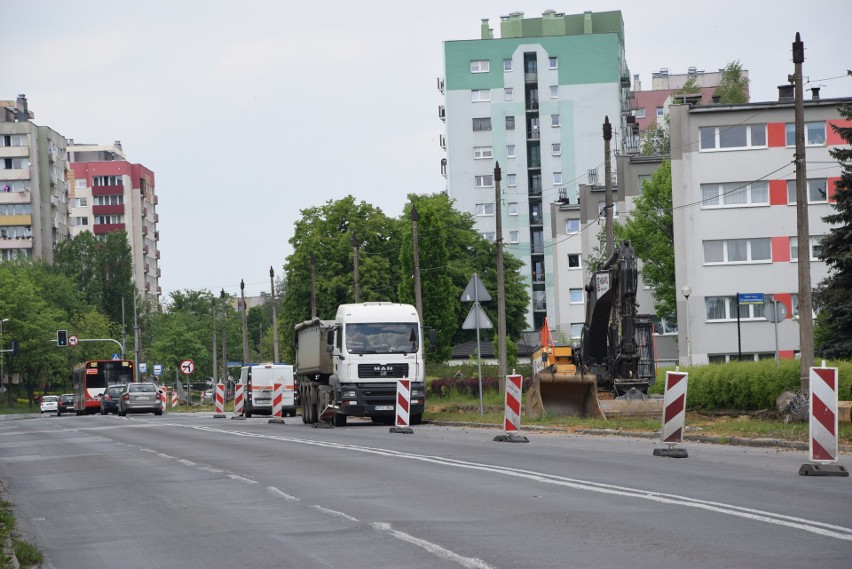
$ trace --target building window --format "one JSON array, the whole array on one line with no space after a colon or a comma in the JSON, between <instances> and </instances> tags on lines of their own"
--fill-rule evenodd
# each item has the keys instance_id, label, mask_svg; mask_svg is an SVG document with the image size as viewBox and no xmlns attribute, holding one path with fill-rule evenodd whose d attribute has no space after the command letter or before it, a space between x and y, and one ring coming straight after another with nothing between
<instances>
[{"instance_id":1,"label":"building window","mask_svg":"<svg viewBox=\"0 0 852 569\"><path fill-rule=\"evenodd\" d=\"M93 205L98 206L119 205L123 205L123 195L105 195L103 196L98 196L94 197L93 201Z\"/></svg>"},{"instance_id":2,"label":"building window","mask_svg":"<svg viewBox=\"0 0 852 569\"><path fill-rule=\"evenodd\" d=\"M566 234L575 234L580 232L580 219L566 219Z\"/></svg>"},{"instance_id":3,"label":"building window","mask_svg":"<svg viewBox=\"0 0 852 569\"><path fill-rule=\"evenodd\" d=\"M507 145L506 148L506 152L507 158L512 158L516 157L516 150L515 145Z\"/></svg>"},{"instance_id":4,"label":"building window","mask_svg":"<svg viewBox=\"0 0 852 569\"><path fill-rule=\"evenodd\" d=\"M490 90L486 89L475 89L471 91L471 102L486 102L491 100Z\"/></svg>"},{"instance_id":5,"label":"building window","mask_svg":"<svg viewBox=\"0 0 852 569\"><path fill-rule=\"evenodd\" d=\"M659 119L664 117L665 111L664 107L657 107L656 110L656 117Z\"/></svg>"},{"instance_id":6,"label":"building window","mask_svg":"<svg viewBox=\"0 0 852 569\"><path fill-rule=\"evenodd\" d=\"M515 128L515 117L513 116L506 116L505 119L505 126L506 130L514 130Z\"/></svg>"},{"instance_id":7,"label":"building window","mask_svg":"<svg viewBox=\"0 0 852 569\"><path fill-rule=\"evenodd\" d=\"M75 217L71 217L70 220L72 226L88 226L88 216L77 216Z\"/></svg>"},{"instance_id":8,"label":"building window","mask_svg":"<svg viewBox=\"0 0 852 569\"><path fill-rule=\"evenodd\" d=\"M79 179L75 180L75 185L76 189L84 189L87 187L86 184L86 179Z\"/></svg>"},{"instance_id":9,"label":"building window","mask_svg":"<svg viewBox=\"0 0 852 569\"><path fill-rule=\"evenodd\" d=\"M517 216L519 211L517 202L509 202L508 205L508 215L513 216Z\"/></svg>"},{"instance_id":10,"label":"building window","mask_svg":"<svg viewBox=\"0 0 852 569\"><path fill-rule=\"evenodd\" d=\"M755 124L751 125L736 125L699 128L700 150L722 150L756 148L765 148L767 144L766 131L766 124Z\"/></svg>"},{"instance_id":11,"label":"building window","mask_svg":"<svg viewBox=\"0 0 852 569\"><path fill-rule=\"evenodd\" d=\"M549 69L553 70L558 69L558 61L557 57L549 57Z\"/></svg>"},{"instance_id":12,"label":"building window","mask_svg":"<svg viewBox=\"0 0 852 569\"><path fill-rule=\"evenodd\" d=\"M558 186L562 184L562 173L560 172L554 172L552 177L553 183L554 186Z\"/></svg>"},{"instance_id":13,"label":"building window","mask_svg":"<svg viewBox=\"0 0 852 569\"><path fill-rule=\"evenodd\" d=\"M551 117L551 126L554 127L559 127L560 125L560 115L558 114L552 114Z\"/></svg>"},{"instance_id":14,"label":"building window","mask_svg":"<svg viewBox=\"0 0 852 569\"><path fill-rule=\"evenodd\" d=\"M568 269L581 269L581 254L568 254Z\"/></svg>"},{"instance_id":15,"label":"building window","mask_svg":"<svg viewBox=\"0 0 852 569\"><path fill-rule=\"evenodd\" d=\"M75 198L73 203L73 207L87 207L88 199L87 197L82 197L80 198Z\"/></svg>"},{"instance_id":16,"label":"building window","mask_svg":"<svg viewBox=\"0 0 852 569\"><path fill-rule=\"evenodd\" d=\"M489 60L472 60L470 63L470 73L489 73L490 67Z\"/></svg>"},{"instance_id":17,"label":"building window","mask_svg":"<svg viewBox=\"0 0 852 569\"><path fill-rule=\"evenodd\" d=\"M808 179L807 186L808 203L827 203L827 179ZM797 200L797 195L796 180L787 180L787 204L796 204Z\"/></svg>"},{"instance_id":18,"label":"building window","mask_svg":"<svg viewBox=\"0 0 852 569\"><path fill-rule=\"evenodd\" d=\"M768 182L763 181L750 183L737 182L717 184L701 184L703 207L739 206L752 205L768 205L769 201Z\"/></svg>"},{"instance_id":19,"label":"building window","mask_svg":"<svg viewBox=\"0 0 852 569\"><path fill-rule=\"evenodd\" d=\"M550 98L558 98L558 85L553 85L551 86L550 87Z\"/></svg>"},{"instance_id":20,"label":"building window","mask_svg":"<svg viewBox=\"0 0 852 569\"><path fill-rule=\"evenodd\" d=\"M508 174L507 177L507 184L509 187L513 187L517 186L517 175L515 174Z\"/></svg>"},{"instance_id":21,"label":"building window","mask_svg":"<svg viewBox=\"0 0 852 569\"><path fill-rule=\"evenodd\" d=\"M584 325L583 323L571 323L571 340L577 340L581 338Z\"/></svg>"},{"instance_id":22,"label":"building window","mask_svg":"<svg viewBox=\"0 0 852 569\"><path fill-rule=\"evenodd\" d=\"M492 130L491 123L491 118L489 117L487 118L473 118L472 121L473 127L473 131L488 131Z\"/></svg>"},{"instance_id":23,"label":"building window","mask_svg":"<svg viewBox=\"0 0 852 569\"><path fill-rule=\"evenodd\" d=\"M504 100L507 101L512 101L514 97L513 96L513 88L509 87L508 87L504 89Z\"/></svg>"},{"instance_id":24,"label":"building window","mask_svg":"<svg viewBox=\"0 0 852 569\"><path fill-rule=\"evenodd\" d=\"M821 250L820 244L824 236L812 236L809 238L810 244L810 260L818 260ZM791 262L798 262L798 237L790 237L790 256Z\"/></svg>"},{"instance_id":25,"label":"building window","mask_svg":"<svg viewBox=\"0 0 852 569\"><path fill-rule=\"evenodd\" d=\"M493 187L493 175L482 175L480 176L475 176L475 186L478 188L482 188Z\"/></svg>"},{"instance_id":26,"label":"building window","mask_svg":"<svg viewBox=\"0 0 852 569\"><path fill-rule=\"evenodd\" d=\"M504 72L511 72L513 69L512 63L512 59L504 59L503 62L503 66Z\"/></svg>"},{"instance_id":27,"label":"building window","mask_svg":"<svg viewBox=\"0 0 852 569\"><path fill-rule=\"evenodd\" d=\"M116 176L97 176L93 177L93 186L118 186L122 185L121 176Z\"/></svg>"},{"instance_id":28,"label":"building window","mask_svg":"<svg viewBox=\"0 0 852 569\"><path fill-rule=\"evenodd\" d=\"M491 146L479 146L474 148L474 159L489 159L493 157L493 150Z\"/></svg>"},{"instance_id":29,"label":"building window","mask_svg":"<svg viewBox=\"0 0 852 569\"><path fill-rule=\"evenodd\" d=\"M483 232L480 234L482 238L490 242L494 242L495 240L495 232Z\"/></svg>"},{"instance_id":30,"label":"building window","mask_svg":"<svg viewBox=\"0 0 852 569\"><path fill-rule=\"evenodd\" d=\"M749 239L711 240L703 241L704 259L704 264L727 264L744 263L771 262L771 240L767 238Z\"/></svg>"},{"instance_id":31,"label":"building window","mask_svg":"<svg viewBox=\"0 0 852 569\"><path fill-rule=\"evenodd\" d=\"M495 213L495 203L480 203L476 205L476 216L493 216Z\"/></svg>"},{"instance_id":32,"label":"building window","mask_svg":"<svg viewBox=\"0 0 852 569\"><path fill-rule=\"evenodd\" d=\"M705 297L706 317L707 321L716 321L737 320L737 296L716 296L714 297ZM739 313L740 319L757 319L764 318L764 304L743 304L739 306Z\"/></svg>"},{"instance_id":33,"label":"building window","mask_svg":"<svg viewBox=\"0 0 852 569\"><path fill-rule=\"evenodd\" d=\"M821 121L819 122L809 122L805 123L805 142L806 146L820 146L826 144L826 129L825 122ZM785 123L786 146L791 147L795 146L795 123Z\"/></svg>"},{"instance_id":34,"label":"building window","mask_svg":"<svg viewBox=\"0 0 852 569\"><path fill-rule=\"evenodd\" d=\"M561 143L555 143L553 144L552 145L552 155L555 156L560 156L561 154Z\"/></svg>"},{"instance_id":35,"label":"building window","mask_svg":"<svg viewBox=\"0 0 852 569\"><path fill-rule=\"evenodd\" d=\"M118 224L123 223L123 216L119 215L102 215L100 216L96 216L95 220L95 224L105 225Z\"/></svg>"},{"instance_id":36,"label":"building window","mask_svg":"<svg viewBox=\"0 0 852 569\"><path fill-rule=\"evenodd\" d=\"M515 230L513 230L509 232L509 242L512 243L518 243L519 241L519 231Z\"/></svg>"},{"instance_id":37,"label":"building window","mask_svg":"<svg viewBox=\"0 0 852 569\"><path fill-rule=\"evenodd\" d=\"M584 300L583 289L581 288L573 288L569 290L569 304L582 304Z\"/></svg>"},{"instance_id":38,"label":"building window","mask_svg":"<svg viewBox=\"0 0 852 569\"><path fill-rule=\"evenodd\" d=\"M645 108L637 108L634 113L635 118L645 118Z\"/></svg>"}]
</instances>

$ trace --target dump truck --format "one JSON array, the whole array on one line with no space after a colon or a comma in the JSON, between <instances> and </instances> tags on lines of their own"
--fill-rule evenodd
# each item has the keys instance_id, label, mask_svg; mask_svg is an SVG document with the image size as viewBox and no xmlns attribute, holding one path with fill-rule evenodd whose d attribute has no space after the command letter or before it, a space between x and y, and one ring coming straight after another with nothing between
<instances>
[{"instance_id":1,"label":"dump truck","mask_svg":"<svg viewBox=\"0 0 852 569\"><path fill-rule=\"evenodd\" d=\"M651 317L637 314L636 300L637 280L637 264L634 249L626 239L613 254L592 277L587 285L586 318L579 345L555 342L546 323L541 332L541 347L533 356L533 381L526 400L527 416L536 417L547 411L555 414L588 417L659 415L662 411L662 399L648 397L647 393L655 378L653 327Z\"/></svg>"},{"instance_id":2,"label":"dump truck","mask_svg":"<svg viewBox=\"0 0 852 569\"><path fill-rule=\"evenodd\" d=\"M411 424L420 424L425 406L425 375L422 330L418 313L412 305L384 302L339 305L334 320L311 319L295 325L296 358L295 369L301 397L302 420L306 423L317 423L327 416L336 427L345 425L348 417L368 417L375 422L391 424L395 421L396 390L399 379L411 380L409 420Z\"/></svg>"}]
</instances>

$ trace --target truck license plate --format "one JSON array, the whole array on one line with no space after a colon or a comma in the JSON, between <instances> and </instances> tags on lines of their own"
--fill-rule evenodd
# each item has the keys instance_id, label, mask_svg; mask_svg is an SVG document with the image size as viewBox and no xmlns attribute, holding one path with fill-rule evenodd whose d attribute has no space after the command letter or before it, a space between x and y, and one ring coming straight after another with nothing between
<instances>
[{"instance_id":1,"label":"truck license plate","mask_svg":"<svg viewBox=\"0 0 852 569\"><path fill-rule=\"evenodd\" d=\"M391 411L395 408L394 407L393 405L377 405L379 406L375 406L375 410L378 411Z\"/></svg>"}]
</instances>

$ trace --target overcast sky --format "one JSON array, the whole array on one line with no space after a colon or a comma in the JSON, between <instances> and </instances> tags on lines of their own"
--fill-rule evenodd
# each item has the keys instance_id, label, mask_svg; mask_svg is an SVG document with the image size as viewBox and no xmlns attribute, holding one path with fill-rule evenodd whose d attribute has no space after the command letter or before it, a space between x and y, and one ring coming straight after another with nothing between
<instances>
[{"instance_id":1,"label":"overcast sky","mask_svg":"<svg viewBox=\"0 0 852 569\"><path fill-rule=\"evenodd\" d=\"M185 289L238 292L240 280L245 279L247 296L269 290L269 266L280 276L299 211L350 195L381 208L387 216L399 217L408 193L429 194L445 190L438 137L444 131L436 110L443 100L436 88L436 78L443 75L443 41L479 38L481 18L488 18L498 38L500 17L516 11L538 18L546 8L570 14L621 9L625 27L627 63L648 90L653 72L665 67L682 74L691 66L712 72L737 59L750 74L752 101L772 100L793 69L790 46L799 31L806 47L805 77L822 87L823 98L852 96L852 54L848 42L852 3L842 0L751 2L724 0L682 3L657 1L443 0L289 2L252 0L225 2L217 0L29 0L17 3L4 0L0 44L0 100L26 94L37 125L48 126L78 143L107 144L119 139L129 160L155 171L159 220L163 300L173 291Z\"/></svg>"}]
</instances>

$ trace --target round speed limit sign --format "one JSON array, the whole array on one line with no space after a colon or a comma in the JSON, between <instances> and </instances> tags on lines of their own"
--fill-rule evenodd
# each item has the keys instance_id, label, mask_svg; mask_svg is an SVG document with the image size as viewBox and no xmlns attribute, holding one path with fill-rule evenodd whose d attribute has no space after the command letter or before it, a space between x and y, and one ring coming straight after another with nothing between
<instances>
[{"instance_id":1,"label":"round speed limit sign","mask_svg":"<svg viewBox=\"0 0 852 569\"><path fill-rule=\"evenodd\" d=\"M195 369L195 365L193 361L189 359L186 359L181 361L179 365L181 373L185 375L189 375L193 373Z\"/></svg>"}]
</instances>

